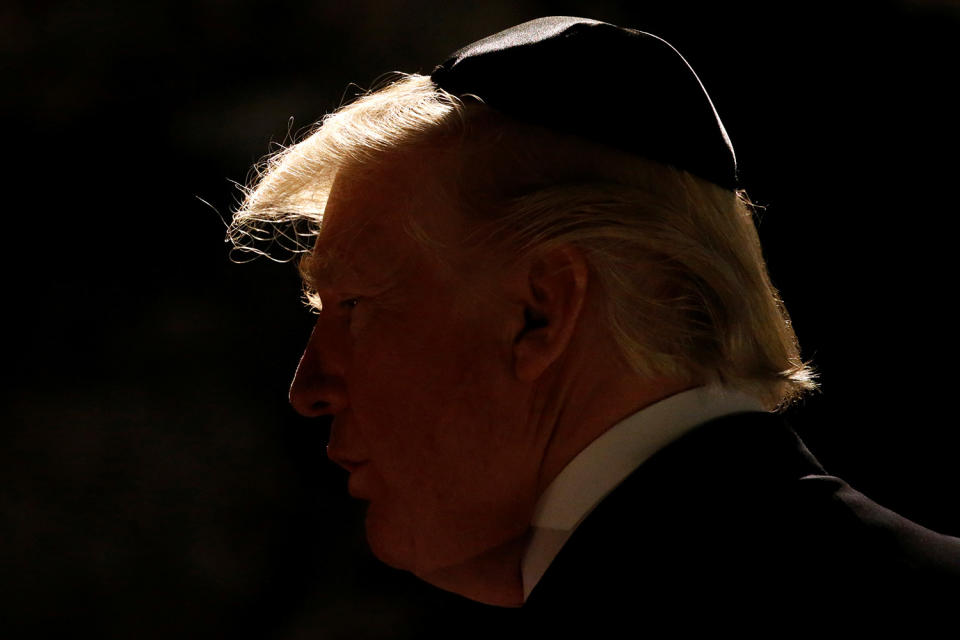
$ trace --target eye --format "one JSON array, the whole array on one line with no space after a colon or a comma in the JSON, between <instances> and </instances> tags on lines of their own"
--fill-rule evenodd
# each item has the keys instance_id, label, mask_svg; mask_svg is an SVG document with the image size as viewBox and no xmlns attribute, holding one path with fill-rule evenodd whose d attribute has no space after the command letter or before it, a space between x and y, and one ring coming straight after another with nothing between
<instances>
[{"instance_id":1,"label":"eye","mask_svg":"<svg viewBox=\"0 0 960 640\"><path fill-rule=\"evenodd\" d=\"M359 302L359 298L348 298L343 300L339 302L339 307L346 309L351 309L357 306Z\"/></svg>"}]
</instances>

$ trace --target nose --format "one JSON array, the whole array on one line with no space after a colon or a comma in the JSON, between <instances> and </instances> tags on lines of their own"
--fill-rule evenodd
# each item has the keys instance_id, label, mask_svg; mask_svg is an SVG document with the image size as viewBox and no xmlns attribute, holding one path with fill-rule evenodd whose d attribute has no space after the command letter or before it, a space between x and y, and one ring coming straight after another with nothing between
<instances>
[{"instance_id":1,"label":"nose","mask_svg":"<svg viewBox=\"0 0 960 640\"><path fill-rule=\"evenodd\" d=\"M336 343L338 338L331 332L325 331L320 320L315 325L299 363L289 391L289 401L296 411L305 417L317 417L327 415L334 415L345 409L348 404L345 381L343 377L341 348Z\"/></svg>"}]
</instances>

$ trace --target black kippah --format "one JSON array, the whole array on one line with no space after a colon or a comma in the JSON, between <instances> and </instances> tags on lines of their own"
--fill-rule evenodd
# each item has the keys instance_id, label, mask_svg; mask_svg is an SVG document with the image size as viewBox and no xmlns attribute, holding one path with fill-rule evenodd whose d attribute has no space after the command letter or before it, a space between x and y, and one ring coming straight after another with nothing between
<instances>
[{"instance_id":1,"label":"black kippah","mask_svg":"<svg viewBox=\"0 0 960 640\"><path fill-rule=\"evenodd\" d=\"M430 74L435 85L458 97L475 96L490 107L524 121L584 137L679 168L731 190L737 188L736 161L732 145L708 95L691 66L669 43L654 35L589 19L559 16L536 19L494 34L456 51Z\"/></svg>"}]
</instances>

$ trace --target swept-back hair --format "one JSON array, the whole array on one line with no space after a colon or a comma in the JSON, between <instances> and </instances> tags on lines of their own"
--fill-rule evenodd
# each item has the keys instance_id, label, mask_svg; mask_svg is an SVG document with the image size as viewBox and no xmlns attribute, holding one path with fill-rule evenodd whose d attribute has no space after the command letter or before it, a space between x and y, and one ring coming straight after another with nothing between
<instances>
[{"instance_id":1,"label":"swept-back hair","mask_svg":"<svg viewBox=\"0 0 960 640\"><path fill-rule=\"evenodd\" d=\"M625 359L643 376L665 375L695 383L716 382L753 393L771 409L782 409L805 392L816 388L814 372L800 357L796 337L783 303L769 280L753 218L753 208L744 193L727 190L681 170L510 119L474 101L462 101L436 87L427 76L404 76L325 117L303 140L268 158L259 168L227 233L236 250L282 258L311 249L311 238L319 231L332 182L338 170L376 163L396 152L426 146L453 151L460 166L452 189L465 216L473 223L472 242L501 245L513 256L570 244L583 250L602 295L607 326ZM422 240L422 229L409 227Z\"/></svg>"}]
</instances>

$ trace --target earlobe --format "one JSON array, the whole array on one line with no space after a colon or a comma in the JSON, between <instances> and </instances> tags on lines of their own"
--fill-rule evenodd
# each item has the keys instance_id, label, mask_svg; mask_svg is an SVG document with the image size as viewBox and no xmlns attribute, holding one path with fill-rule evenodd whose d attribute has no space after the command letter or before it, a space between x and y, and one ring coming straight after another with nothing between
<instances>
[{"instance_id":1,"label":"earlobe","mask_svg":"<svg viewBox=\"0 0 960 640\"><path fill-rule=\"evenodd\" d=\"M588 267L582 253L574 247L567 246L552 250L529 261L525 281L523 307L523 328L516 335L514 343L514 365L516 377L525 381L533 381L562 356L569 344L576 328L586 295L588 276Z\"/></svg>"}]
</instances>

